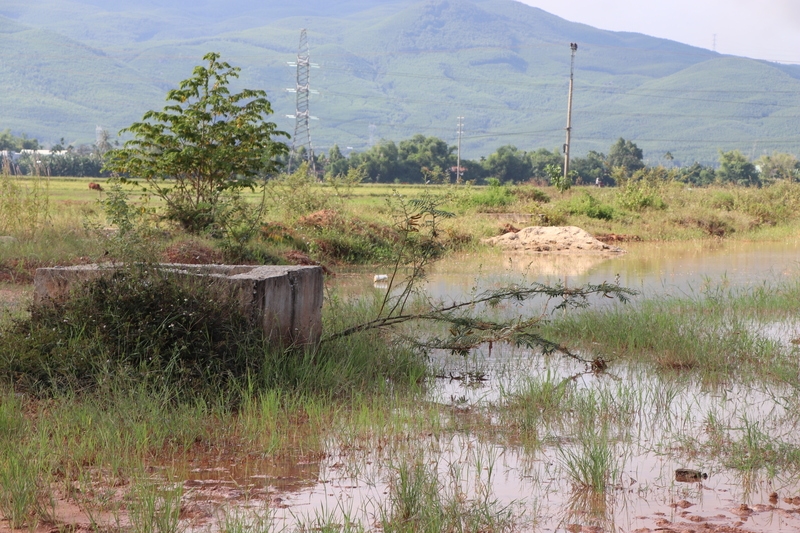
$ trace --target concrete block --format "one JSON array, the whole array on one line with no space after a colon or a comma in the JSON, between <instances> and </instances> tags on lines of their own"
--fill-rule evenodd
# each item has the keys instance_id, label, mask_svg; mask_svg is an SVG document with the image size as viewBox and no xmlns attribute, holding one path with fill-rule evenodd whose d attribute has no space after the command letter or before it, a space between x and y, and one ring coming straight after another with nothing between
<instances>
[{"instance_id":1,"label":"concrete block","mask_svg":"<svg viewBox=\"0 0 800 533\"><path fill-rule=\"evenodd\" d=\"M283 346L296 345L312 345L318 343L322 333L323 271L320 266L276 266L159 264L160 268L175 275L206 276L210 281L226 283L235 289L243 310L264 332L274 344ZM40 304L62 300L68 297L71 289L78 283L113 273L120 266L109 264L95 264L37 269L34 281L34 302Z\"/></svg>"}]
</instances>

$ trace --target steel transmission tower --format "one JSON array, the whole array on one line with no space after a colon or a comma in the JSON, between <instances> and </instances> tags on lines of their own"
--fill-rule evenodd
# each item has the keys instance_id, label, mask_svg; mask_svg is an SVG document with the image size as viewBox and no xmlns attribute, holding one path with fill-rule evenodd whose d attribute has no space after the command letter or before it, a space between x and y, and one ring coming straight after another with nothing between
<instances>
[{"instance_id":1,"label":"steel transmission tower","mask_svg":"<svg viewBox=\"0 0 800 533\"><path fill-rule=\"evenodd\" d=\"M296 92L296 110L294 115L286 115L296 120L291 152L289 162L289 172L291 172L293 162L300 147L305 147L304 159L308 161L312 171L316 173L315 161L310 131L309 121L317 119L309 114L309 102L310 94L317 92L310 89L310 69L318 66L310 63L309 45L306 28L301 30L297 59L296 63L290 61L289 66L296 66L296 87L292 89L286 89L290 92Z\"/></svg>"}]
</instances>

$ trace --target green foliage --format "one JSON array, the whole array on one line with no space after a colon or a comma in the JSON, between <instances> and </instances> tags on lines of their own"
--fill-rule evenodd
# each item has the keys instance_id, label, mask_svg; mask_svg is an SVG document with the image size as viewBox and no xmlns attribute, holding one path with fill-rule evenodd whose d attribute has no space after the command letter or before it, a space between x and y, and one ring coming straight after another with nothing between
<instances>
[{"instance_id":1,"label":"green foliage","mask_svg":"<svg viewBox=\"0 0 800 533\"><path fill-rule=\"evenodd\" d=\"M559 454L562 464L571 480L578 488L592 491L596 493L605 493L616 481L619 474L619 466L616 462L613 446L603 436L585 435L574 448L564 446L559 448Z\"/></svg>"},{"instance_id":2,"label":"green foliage","mask_svg":"<svg viewBox=\"0 0 800 533\"><path fill-rule=\"evenodd\" d=\"M696 162L694 164L688 167L684 167L680 168L675 176L675 179L680 182L698 186L706 186L710 185L716 181L716 171L711 167L702 165Z\"/></svg>"},{"instance_id":3,"label":"green foliage","mask_svg":"<svg viewBox=\"0 0 800 533\"><path fill-rule=\"evenodd\" d=\"M608 172L606 160L606 156L602 153L590 150L586 157L582 157L575 158L570 162L570 170L576 174L575 184L595 185L598 177L603 184L608 178Z\"/></svg>"},{"instance_id":4,"label":"green foliage","mask_svg":"<svg viewBox=\"0 0 800 533\"><path fill-rule=\"evenodd\" d=\"M761 186L761 181L757 169L739 150L734 150L727 152L719 151L720 167L716 174L718 179L723 183L730 183L742 186Z\"/></svg>"},{"instance_id":5,"label":"green foliage","mask_svg":"<svg viewBox=\"0 0 800 533\"><path fill-rule=\"evenodd\" d=\"M0 132L0 151L13 151L18 152L24 149L29 150L36 150L40 148L38 140L29 138L24 133L18 137L12 134L9 129L6 129Z\"/></svg>"},{"instance_id":6,"label":"green foliage","mask_svg":"<svg viewBox=\"0 0 800 533\"><path fill-rule=\"evenodd\" d=\"M418 459L412 462L403 462L395 467L388 497L388 509L381 509L380 528L387 533L428 533L457 532L472 533L512 531L513 515L511 508L501 506L493 496L491 488L493 464L486 466L486 474L479 471L480 476L487 475L489 479L479 479L475 489L477 493L474 498L465 498L466 480L459 477L459 465L452 465L447 469L448 475L443 476L437 469L437 465L424 462Z\"/></svg>"},{"instance_id":7,"label":"green foliage","mask_svg":"<svg viewBox=\"0 0 800 533\"><path fill-rule=\"evenodd\" d=\"M325 189L316 179L308 164L304 162L293 172L289 174L280 174L268 180L265 186L265 193L269 201L271 210L283 213L289 220L329 207L331 200L330 191Z\"/></svg>"},{"instance_id":8,"label":"green foliage","mask_svg":"<svg viewBox=\"0 0 800 533\"><path fill-rule=\"evenodd\" d=\"M572 176L570 175L564 176L563 169L557 165L546 165L545 171L549 178L551 184L559 190L562 194L567 190L571 188L572 182Z\"/></svg>"},{"instance_id":9,"label":"green foliage","mask_svg":"<svg viewBox=\"0 0 800 533\"><path fill-rule=\"evenodd\" d=\"M516 199L514 192L507 186L501 184L499 179L495 178L487 178L488 187L481 189L468 189L459 197L459 204L466 207L473 207L484 212L493 210L512 204Z\"/></svg>"},{"instance_id":10,"label":"green foliage","mask_svg":"<svg viewBox=\"0 0 800 533\"><path fill-rule=\"evenodd\" d=\"M124 188L120 180L112 178L109 182L105 197L98 201L105 216L105 224L95 223L93 227L91 222L86 223L95 233L101 237L107 252L112 259L127 262L152 262L156 260L159 247L159 238L153 220L154 215L153 209L147 207L147 197L144 202L138 205L131 201L129 191ZM111 232L106 228L106 224L111 226Z\"/></svg>"},{"instance_id":11,"label":"green foliage","mask_svg":"<svg viewBox=\"0 0 800 533\"><path fill-rule=\"evenodd\" d=\"M530 186L518 186L512 189L512 192L517 199L524 201L530 201L540 203L547 203L551 200L549 196L540 189Z\"/></svg>"},{"instance_id":12,"label":"green foliage","mask_svg":"<svg viewBox=\"0 0 800 533\"><path fill-rule=\"evenodd\" d=\"M526 153L511 145L507 145L499 147L495 152L488 156L482 164L484 171L490 176L498 179L503 182L516 182L527 181L531 176L531 165Z\"/></svg>"},{"instance_id":13,"label":"green foliage","mask_svg":"<svg viewBox=\"0 0 800 533\"><path fill-rule=\"evenodd\" d=\"M173 102L161 111L148 111L141 122L137 122L122 131L132 133L136 138L126 142L123 148L109 152L106 169L136 179L146 180L148 188L166 203L167 217L180 223L187 231L196 232L207 229L214 223L214 209L224 191L254 187L256 177L275 171L279 165L276 158L287 153L287 145L272 138L286 135L264 118L273 112L264 91L245 89L232 95L228 88L230 78L238 77L239 69L219 60L220 54L210 53L203 56L208 65L195 67L192 77L181 82L179 88L168 91L167 100Z\"/></svg>"},{"instance_id":14,"label":"green foliage","mask_svg":"<svg viewBox=\"0 0 800 533\"><path fill-rule=\"evenodd\" d=\"M30 238L41 231L51 216L51 206L47 180L39 177L24 179L13 177L5 173L0 173L0 234L10 234Z\"/></svg>"},{"instance_id":15,"label":"green foliage","mask_svg":"<svg viewBox=\"0 0 800 533\"><path fill-rule=\"evenodd\" d=\"M604 204L589 193L584 191L583 194L574 197L566 204L565 209L570 215L583 215L593 219L606 220L612 220L614 217L614 209L611 205Z\"/></svg>"},{"instance_id":16,"label":"green foliage","mask_svg":"<svg viewBox=\"0 0 800 533\"><path fill-rule=\"evenodd\" d=\"M636 211L642 211L646 209L663 209L667 207L661 196L661 188L673 179L674 173L661 167L647 167L637 171L629 178L619 178L620 187L617 196L617 203L625 209Z\"/></svg>"},{"instance_id":17,"label":"green foliage","mask_svg":"<svg viewBox=\"0 0 800 533\"><path fill-rule=\"evenodd\" d=\"M36 175L82 177L104 177L109 175L103 171L104 160L96 154L87 154L69 151L49 155L35 154L23 154L16 163L19 175Z\"/></svg>"},{"instance_id":18,"label":"green foliage","mask_svg":"<svg viewBox=\"0 0 800 533\"><path fill-rule=\"evenodd\" d=\"M629 140L626 140L620 137L611 147L606 162L610 168L624 168L628 174L633 173L640 169L644 168L643 156L643 152L636 144Z\"/></svg>"},{"instance_id":19,"label":"green foliage","mask_svg":"<svg viewBox=\"0 0 800 533\"><path fill-rule=\"evenodd\" d=\"M3 332L3 359L0 365L0 373L31 385L59 386L68 385L96 386L104 375L120 370L137 372L143 381L197 385L201 388L221 384L232 378L240 378L258 369L263 359L253 347L261 346L260 333L241 312L236 295L220 284L215 284L204 278L178 277L166 271L138 267L119 271L83 284L64 302L34 307L31 319L18 322L8 331Z\"/></svg>"},{"instance_id":20,"label":"green foliage","mask_svg":"<svg viewBox=\"0 0 800 533\"><path fill-rule=\"evenodd\" d=\"M307 251L318 260L353 263L371 263L388 261L393 258L399 237L396 231L389 226L367 222L357 217L344 215L333 210L322 210L298 220L298 227L306 230Z\"/></svg>"},{"instance_id":21,"label":"green foliage","mask_svg":"<svg viewBox=\"0 0 800 533\"><path fill-rule=\"evenodd\" d=\"M759 170L761 180L768 184L777 180L798 181L800 178L800 162L794 155L786 153L775 152L771 155L763 155L758 159L756 163Z\"/></svg>"}]
</instances>

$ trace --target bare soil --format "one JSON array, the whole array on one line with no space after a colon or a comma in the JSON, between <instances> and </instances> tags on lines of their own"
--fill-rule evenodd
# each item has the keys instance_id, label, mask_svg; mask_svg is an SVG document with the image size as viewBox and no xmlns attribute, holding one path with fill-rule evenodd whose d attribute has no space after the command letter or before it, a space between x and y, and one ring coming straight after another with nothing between
<instances>
[{"instance_id":1,"label":"bare soil","mask_svg":"<svg viewBox=\"0 0 800 533\"><path fill-rule=\"evenodd\" d=\"M530 226L515 232L511 231L500 236L484 239L482 242L508 250L529 252L590 253L609 253L613 254L624 253L623 249L601 242L583 229L573 226Z\"/></svg>"}]
</instances>

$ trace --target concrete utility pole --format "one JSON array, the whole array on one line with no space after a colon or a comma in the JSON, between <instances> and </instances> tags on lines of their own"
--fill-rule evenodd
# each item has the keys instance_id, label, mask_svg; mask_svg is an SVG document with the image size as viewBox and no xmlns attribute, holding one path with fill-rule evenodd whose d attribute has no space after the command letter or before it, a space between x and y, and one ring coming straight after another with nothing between
<instances>
[{"instance_id":1,"label":"concrete utility pole","mask_svg":"<svg viewBox=\"0 0 800 533\"><path fill-rule=\"evenodd\" d=\"M457 151L456 184L462 184L460 160L461 162L461 140L463 128L463 122L464 116L458 117L458 134Z\"/></svg>"},{"instance_id":2,"label":"concrete utility pole","mask_svg":"<svg viewBox=\"0 0 800 533\"><path fill-rule=\"evenodd\" d=\"M571 121L573 92L574 70L574 63L575 57L578 47L577 43L570 43L571 55L570 80L569 86L568 105L567 123L566 132L566 141L564 147L564 155L565 159L564 168L564 179L566 180L569 174L570 152L571 130Z\"/></svg>"}]
</instances>

